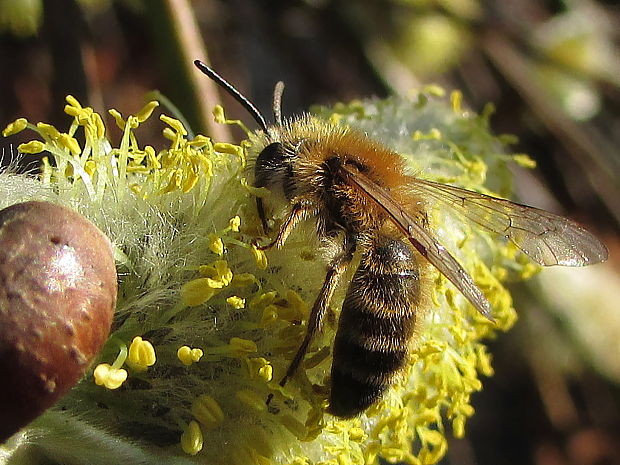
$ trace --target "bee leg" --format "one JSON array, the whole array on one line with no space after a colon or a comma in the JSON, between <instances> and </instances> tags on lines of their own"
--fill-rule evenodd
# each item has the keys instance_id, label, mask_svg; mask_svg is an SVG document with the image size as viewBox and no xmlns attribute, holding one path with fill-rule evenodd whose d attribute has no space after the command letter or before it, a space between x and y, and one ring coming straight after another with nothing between
<instances>
[{"instance_id":1,"label":"bee leg","mask_svg":"<svg viewBox=\"0 0 620 465\"><path fill-rule=\"evenodd\" d=\"M265 250L270 249L273 247L280 248L284 243L289 235L297 224L308 215L308 213L311 209L309 201L299 200L293 206L291 211L282 224L278 233L278 234L274 240L268 244L260 247L255 240L253 243L258 250ZM259 209L259 215L260 213L260 207ZM257 201L261 199L257 199Z\"/></svg>"},{"instance_id":2,"label":"bee leg","mask_svg":"<svg viewBox=\"0 0 620 465\"><path fill-rule=\"evenodd\" d=\"M321 290L314 303L311 311L305 336L295 356L291 362L285 375L280 382L280 386L284 386L287 382L295 373L299 367L315 335L321 328L324 315L340 278L345 271L352 259L354 248L353 241L346 241L346 248L344 252L338 256L330 263L326 277Z\"/></svg>"},{"instance_id":3,"label":"bee leg","mask_svg":"<svg viewBox=\"0 0 620 465\"><path fill-rule=\"evenodd\" d=\"M258 197L256 199L257 210L263 229L263 230L266 234L269 230L269 227L267 223L267 220L265 212L264 205L262 198Z\"/></svg>"}]
</instances>

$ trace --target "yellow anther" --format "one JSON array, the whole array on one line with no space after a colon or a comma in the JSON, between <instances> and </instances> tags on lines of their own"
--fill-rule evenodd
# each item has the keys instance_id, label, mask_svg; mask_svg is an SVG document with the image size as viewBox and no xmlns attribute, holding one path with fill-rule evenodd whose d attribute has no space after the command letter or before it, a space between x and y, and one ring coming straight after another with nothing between
<instances>
[{"instance_id":1,"label":"yellow anther","mask_svg":"<svg viewBox=\"0 0 620 465\"><path fill-rule=\"evenodd\" d=\"M308 315L307 305L295 291L288 290L286 294L286 300L275 305L275 304L268 306L265 311L273 312L274 309L268 307L276 307L278 318L287 321L297 321L305 319ZM264 316L266 316L264 311Z\"/></svg>"},{"instance_id":2,"label":"yellow anther","mask_svg":"<svg viewBox=\"0 0 620 465\"><path fill-rule=\"evenodd\" d=\"M433 341L429 341L424 344L417 352L422 357L427 357L430 355L437 353L441 353L445 351L447 346L446 342L434 340Z\"/></svg>"},{"instance_id":3,"label":"yellow anther","mask_svg":"<svg viewBox=\"0 0 620 465\"><path fill-rule=\"evenodd\" d=\"M274 302L277 296L277 291L268 291L270 292L263 293L256 297L252 299L250 304L250 308L254 310L258 310Z\"/></svg>"},{"instance_id":4,"label":"yellow anther","mask_svg":"<svg viewBox=\"0 0 620 465\"><path fill-rule=\"evenodd\" d=\"M245 299L242 298L237 296L231 296L226 299L226 302L234 308L237 309L241 309L245 307Z\"/></svg>"},{"instance_id":5,"label":"yellow anther","mask_svg":"<svg viewBox=\"0 0 620 465\"><path fill-rule=\"evenodd\" d=\"M153 112L155 108L159 106L159 102L155 101L149 101L135 116L136 118L139 122L143 122L149 118Z\"/></svg>"},{"instance_id":6,"label":"yellow anther","mask_svg":"<svg viewBox=\"0 0 620 465\"><path fill-rule=\"evenodd\" d=\"M208 286L214 289L221 289L226 286L225 285L222 281L217 279L207 278L206 281Z\"/></svg>"},{"instance_id":7,"label":"yellow anther","mask_svg":"<svg viewBox=\"0 0 620 465\"><path fill-rule=\"evenodd\" d=\"M61 133L58 137L58 141L65 147L68 148L72 155L77 155L81 153L81 149L77 140L65 133Z\"/></svg>"},{"instance_id":8,"label":"yellow anther","mask_svg":"<svg viewBox=\"0 0 620 465\"><path fill-rule=\"evenodd\" d=\"M274 322L278 321L279 317L279 308L275 305L272 304L265 307L262 313L260 322L262 326L267 326L274 323Z\"/></svg>"},{"instance_id":9,"label":"yellow anther","mask_svg":"<svg viewBox=\"0 0 620 465\"><path fill-rule=\"evenodd\" d=\"M234 337L229 340L229 350L231 355L234 356L241 357L256 353L258 349L256 343L250 340Z\"/></svg>"},{"instance_id":10,"label":"yellow anther","mask_svg":"<svg viewBox=\"0 0 620 465\"><path fill-rule=\"evenodd\" d=\"M257 283L257 279L253 274L249 273L242 273L238 274L235 274L231 282L231 285L236 286L248 286Z\"/></svg>"},{"instance_id":11,"label":"yellow anther","mask_svg":"<svg viewBox=\"0 0 620 465\"><path fill-rule=\"evenodd\" d=\"M469 404L462 404L459 409L458 409L460 413L466 417L472 417L475 412L474 407Z\"/></svg>"},{"instance_id":12,"label":"yellow anther","mask_svg":"<svg viewBox=\"0 0 620 465\"><path fill-rule=\"evenodd\" d=\"M239 232L239 229L241 221L239 216L236 216L231 219L230 218L229 225L230 229L234 232Z\"/></svg>"},{"instance_id":13,"label":"yellow anther","mask_svg":"<svg viewBox=\"0 0 620 465\"><path fill-rule=\"evenodd\" d=\"M233 278L232 270L229 267L227 261L223 260L218 260L209 265L203 265L199 267L199 273L208 279L207 284L216 289L220 289L230 284Z\"/></svg>"},{"instance_id":14,"label":"yellow anther","mask_svg":"<svg viewBox=\"0 0 620 465\"><path fill-rule=\"evenodd\" d=\"M105 125L102 118L99 113L94 113L93 116L93 122L96 130L96 134L95 134L98 139L103 139L105 135Z\"/></svg>"},{"instance_id":15,"label":"yellow anther","mask_svg":"<svg viewBox=\"0 0 620 465\"><path fill-rule=\"evenodd\" d=\"M259 394L254 391L248 389L244 389L236 392L236 396L239 401L255 410L260 411L265 411L267 407L265 397Z\"/></svg>"},{"instance_id":16,"label":"yellow anther","mask_svg":"<svg viewBox=\"0 0 620 465\"><path fill-rule=\"evenodd\" d=\"M212 233L208 235L208 246L211 251L216 254L220 256L222 256L224 251L224 246L223 242L221 238L215 234Z\"/></svg>"},{"instance_id":17,"label":"yellow anther","mask_svg":"<svg viewBox=\"0 0 620 465\"><path fill-rule=\"evenodd\" d=\"M465 416L461 415L457 415L452 422L452 431L455 438L463 438L465 434L465 423L466 419Z\"/></svg>"},{"instance_id":18,"label":"yellow anther","mask_svg":"<svg viewBox=\"0 0 620 465\"><path fill-rule=\"evenodd\" d=\"M243 152L240 146L229 143L219 142L214 144L214 151L231 155L236 155L238 156Z\"/></svg>"},{"instance_id":19,"label":"yellow anther","mask_svg":"<svg viewBox=\"0 0 620 465\"><path fill-rule=\"evenodd\" d=\"M385 458L388 462L392 463L401 462L405 454L405 452L403 449L394 447L383 447L381 450L381 454L383 458Z\"/></svg>"},{"instance_id":20,"label":"yellow anther","mask_svg":"<svg viewBox=\"0 0 620 465\"><path fill-rule=\"evenodd\" d=\"M289 289L286 293L286 299L291 306L299 308L300 307L305 307L306 303L296 291Z\"/></svg>"},{"instance_id":21,"label":"yellow anther","mask_svg":"<svg viewBox=\"0 0 620 465\"><path fill-rule=\"evenodd\" d=\"M252 378L259 378L266 382L272 381L273 377L273 368L268 360L264 358L260 357L254 358L246 358L246 365L248 369L249 375Z\"/></svg>"},{"instance_id":22,"label":"yellow anther","mask_svg":"<svg viewBox=\"0 0 620 465\"><path fill-rule=\"evenodd\" d=\"M450 99L452 107L453 112L458 113L462 113L462 104L463 96L462 92L458 91L459 90L455 90L451 92Z\"/></svg>"},{"instance_id":23,"label":"yellow anther","mask_svg":"<svg viewBox=\"0 0 620 465\"><path fill-rule=\"evenodd\" d=\"M491 362L492 356L486 351L486 347L479 345L476 347L477 363L477 367L481 374L487 377L493 376L494 372Z\"/></svg>"},{"instance_id":24,"label":"yellow anther","mask_svg":"<svg viewBox=\"0 0 620 465\"><path fill-rule=\"evenodd\" d=\"M167 127L162 130L162 135L167 139L174 142L178 140L180 135L171 129L172 128Z\"/></svg>"},{"instance_id":25,"label":"yellow anther","mask_svg":"<svg viewBox=\"0 0 620 465\"><path fill-rule=\"evenodd\" d=\"M438 445L445 441L445 437L440 431L424 428L420 428L419 433L418 431L420 441L434 446Z\"/></svg>"},{"instance_id":26,"label":"yellow anther","mask_svg":"<svg viewBox=\"0 0 620 465\"><path fill-rule=\"evenodd\" d=\"M353 427L349 429L349 438L350 440L355 442L360 443L364 442L367 438L368 436L364 430L362 428L358 427Z\"/></svg>"},{"instance_id":27,"label":"yellow anther","mask_svg":"<svg viewBox=\"0 0 620 465\"><path fill-rule=\"evenodd\" d=\"M266 382L270 382L273 378L273 367L269 364L267 364L259 369L258 373L259 377L263 379Z\"/></svg>"},{"instance_id":28,"label":"yellow anther","mask_svg":"<svg viewBox=\"0 0 620 465\"><path fill-rule=\"evenodd\" d=\"M92 160L88 160L84 165L84 171L90 176L94 176L92 175L96 172L98 165L98 164Z\"/></svg>"},{"instance_id":29,"label":"yellow anther","mask_svg":"<svg viewBox=\"0 0 620 465\"><path fill-rule=\"evenodd\" d=\"M201 148L212 145L211 144L211 140L209 137L199 134L195 136L193 140L192 140L187 143L193 147L200 148Z\"/></svg>"},{"instance_id":30,"label":"yellow anther","mask_svg":"<svg viewBox=\"0 0 620 465\"><path fill-rule=\"evenodd\" d=\"M34 140L27 143L20 144L18 147L18 151L22 153L35 154L39 153L45 150L45 144L40 141Z\"/></svg>"},{"instance_id":31,"label":"yellow anther","mask_svg":"<svg viewBox=\"0 0 620 465\"><path fill-rule=\"evenodd\" d=\"M225 124L226 120L225 113L223 107L220 105L216 105L213 110L214 121L220 124Z\"/></svg>"},{"instance_id":32,"label":"yellow anther","mask_svg":"<svg viewBox=\"0 0 620 465\"><path fill-rule=\"evenodd\" d=\"M185 283L181 288L181 298L184 304L190 306L198 306L209 300L216 292L218 290L210 285L213 280L210 278L198 278Z\"/></svg>"},{"instance_id":33,"label":"yellow anther","mask_svg":"<svg viewBox=\"0 0 620 465\"><path fill-rule=\"evenodd\" d=\"M111 390L119 388L127 378L127 371L121 368L114 368L110 365L106 363L102 363L97 366L94 371L94 377L96 385L101 385Z\"/></svg>"},{"instance_id":34,"label":"yellow anther","mask_svg":"<svg viewBox=\"0 0 620 465\"><path fill-rule=\"evenodd\" d=\"M417 419L420 423L425 424L429 424L441 420L439 412L435 409L426 409L417 415Z\"/></svg>"},{"instance_id":35,"label":"yellow anther","mask_svg":"<svg viewBox=\"0 0 620 465\"><path fill-rule=\"evenodd\" d=\"M65 98L66 102L71 106L79 110L82 110L82 107L78 100L73 96L71 95L67 95Z\"/></svg>"},{"instance_id":36,"label":"yellow anther","mask_svg":"<svg viewBox=\"0 0 620 465\"><path fill-rule=\"evenodd\" d=\"M197 347L193 349L188 346L181 346L177 352L177 356L182 363L186 366L188 366L196 362L198 362L203 355L203 351Z\"/></svg>"},{"instance_id":37,"label":"yellow anther","mask_svg":"<svg viewBox=\"0 0 620 465\"><path fill-rule=\"evenodd\" d=\"M442 87L436 84L429 84L424 86L423 91L425 93L429 95L437 97L441 97L445 96L446 92Z\"/></svg>"},{"instance_id":38,"label":"yellow anther","mask_svg":"<svg viewBox=\"0 0 620 465\"><path fill-rule=\"evenodd\" d=\"M214 261L214 265L217 273L218 280L222 281L226 286L230 284L233 278L233 273L229 266L227 261L223 260Z\"/></svg>"},{"instance_id":39,"label":"yellow anther","mask_svg":"<svg viewBox=\"0 0 620 465\"><path fill-rule=\"evenodd\" d=\"M216 426L224 420L225 416L223 411L215 399L207 394L203 394L196 399L192 404L191 409L192 414L201 424L207 428L212 428Z\"/></svg>"},{"instance_id":40,"label":"yellow anther","mask_svg":"<svg viewBox=\"0 0 620 465\"><path fill-rule=\"evenodd\" d=\"M3 137L7 137L18 133L25 129L28 123L27 118L19 118L13 122L8 124L2 132Z\"/></svg>"},{"instance_id":41,"label":"yellow anther","mask_svg":"<svg viewBox=\"0 0 620 465\"><path fill-rule=\"evenodd\" d=\"M127 362L130 367L137 371L145 371L148 367L153 365L156 361L155 351L152 345L149 341L145 340L138 336L135 336L129 348L129 352Z\"/></svg>"},{"instance_id":42,"label":"yellow anther","mask_svg":"<svg viewBox=\"0 0 620 465\"><path fill-rule=\"evenodd\" d=\"M186 174L186 178L181 187L181 189L183 193L187 193L193 189L198 182L200 178L197 174L191 172Z\"/></svg>"},{"instance_id":43,"label":"yellow anther","mask_svg":"<svg viewBox=\"0 0 620 465\"><path fill-rule=\"evenodd\" d=\"M126 123L121 114L121 113L114 109L112 109L108 110L108 112L113 118L118 127L122 130L126 129L125 128Z\"/></svg>"},{"instance_id":44,"label":"yellow anther","mask_svg":"<svg viewBox=\"0 0 620 465\"><path fill-rule=\"evenodd\" d=\"M432 139L439 140L442 138L442 134L440 130L436 128L433 128L429 131L428 136Z\"/></svg>"},{"instance_id":45,"label":"yellow anther","mask_svg":"<svg viewBox=\"0 0 620 465\"><path fill-rule=\"evenodd\" d=\"M148 145L144 147L144 151L147 163L148 169L154 170L161 169L161 164L157 158L155 150L152 146Z\"/></svg>"},{"instance_id":46,"label":"yellow anther","mask_svg":"<svg viewBox=\"0 0 620 465\"><path fill-rule=\"evenodd\" d=\"M525 168L532 169L536 168L537 164L536 161L526 154L516 154L512 155L513 162L514 161L521 166Z\"/></svg>"},{"instance_id":47,"label":"yellow anther","mask_svg":"<svg viewBox=\"0 0 620 465\"><path fill-rule=\"evenodd\" d=\"M178 120L165 115L160 115L160 120L169 125L175 132L184 136L188 135L187 134L187 131L181 122Z\"/></svg>"},{"instance_id":48,"label":"yellow anther","mask_svg":"<svg viewBox=\"0 0 620 465\"><path fill-rule=\"evenodd\" d=\"M40 122L36 124L38 130L41 135L50 139L51 140L55 140L59 137L60 133L54 126L46 123Z\"/></svg>"},{"instance_id":49,"label":"yellow anther","mask_svg":"<svg viewBox=\"0 0 620 465\"><path fill-rule=\"evenodd\" d=\"M195 421L191 421L187 427L182 434L181 437L180 443L183 451L189 455L195 455L202 450L203 446L203 435L199 424Z\"/></svg>"},{"instance_id":50,"label":"yellow anther","mask_svg":"<svg viewBox=\"0 0 620 465\"><path fill-rule=\"evenodd\" d=\"M256 262L257 267L262 270L266 269L268 264L266 255L265 255L264 251L260 250L253 244L252 243L251 250L253 255Z\"/></svg>"}]
</instances>

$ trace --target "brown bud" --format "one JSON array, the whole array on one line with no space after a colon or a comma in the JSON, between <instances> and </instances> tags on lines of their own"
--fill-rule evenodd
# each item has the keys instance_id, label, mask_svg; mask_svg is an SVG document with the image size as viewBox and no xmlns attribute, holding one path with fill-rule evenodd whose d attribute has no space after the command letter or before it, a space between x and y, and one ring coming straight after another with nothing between
<instances>
[{"instance_id":1,"label":"brown bud","mask_svg":"<svg viewBox=\"0 0 620 465\"><path fill-rule=\"evenodd\" d=\"M108 337L117 297L117 279L110 241L99 229L81 215L70 209L48 202L31 201L11 206L0 211L0 380L0 444L56 402L79 380Z\"/></svg>"}]
</instances>

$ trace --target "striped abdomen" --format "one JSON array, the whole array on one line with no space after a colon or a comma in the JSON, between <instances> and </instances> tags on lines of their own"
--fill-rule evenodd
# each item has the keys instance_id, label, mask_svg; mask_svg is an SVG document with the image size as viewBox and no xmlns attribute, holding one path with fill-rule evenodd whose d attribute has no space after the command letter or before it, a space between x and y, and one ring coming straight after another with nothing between
<instances>
[{"instance_id":1,"label":"striped abdomen","mask_svg":"<svg viewBox=\"0 0 620 465\"><path fill-rule=\"evenodd\" d=\"M340 417L351 417L358 414L380 399L407 362L410 343L415 331L417 306L420 302L420 283L417 263L413 252L404 242L380 235L366 251L348 289L341 313L334 346L331 378L330 413Z\"/></svg>"}]
</instances>

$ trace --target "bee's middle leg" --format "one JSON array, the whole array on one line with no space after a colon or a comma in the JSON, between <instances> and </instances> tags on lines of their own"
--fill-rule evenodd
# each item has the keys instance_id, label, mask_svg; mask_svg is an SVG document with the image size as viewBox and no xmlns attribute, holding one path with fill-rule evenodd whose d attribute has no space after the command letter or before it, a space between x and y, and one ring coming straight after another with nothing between
<instances>
[{"instance_id":1,"label":"bee's middle leg","mask_svg":"<svg viewBox=\"0 0 620 465\"><path fill-rule=\"evenodd\" d=\"M346 240L343 252L336 256L329 264L327 274L322 287L315 301L311 310L305 335L303 340L295 356L291 362L285 375L279 383L282 387L293 376L299 367L315 335L321 328L324 316L339 281L352 259L355 248L353 241Z\"/></svg>"}]
</instances>

